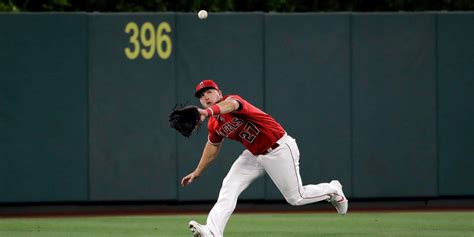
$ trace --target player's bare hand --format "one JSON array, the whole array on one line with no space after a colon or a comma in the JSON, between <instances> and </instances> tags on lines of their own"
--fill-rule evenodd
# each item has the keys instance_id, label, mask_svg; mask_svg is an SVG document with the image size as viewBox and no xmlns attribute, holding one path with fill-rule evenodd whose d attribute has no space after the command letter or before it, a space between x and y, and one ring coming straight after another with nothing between
<instances>
[{"instance_id":1,"label":"player's bare hand","mask_svg":"<svg viewBox=\"0 0 474 237\"><path fill-rule=\"evenodd\" d=\"M200 120L203 121L209 116L207 111L203 109L198 109L198 110L200 114Z\"/></svg>"},{"instance_id":2,"label":"player's bare hand","mask_svg":"<svg viewBox=\"0 0 474 237\"><path fill-rule=\"evenodd\" d=\"M183 187L188 185L194 181L195 179L199 178L199 175L195 173L197 172L193 172L191 173L186 176L182 178L181 183L181 184Z\"/></svg>"}]
</instances>

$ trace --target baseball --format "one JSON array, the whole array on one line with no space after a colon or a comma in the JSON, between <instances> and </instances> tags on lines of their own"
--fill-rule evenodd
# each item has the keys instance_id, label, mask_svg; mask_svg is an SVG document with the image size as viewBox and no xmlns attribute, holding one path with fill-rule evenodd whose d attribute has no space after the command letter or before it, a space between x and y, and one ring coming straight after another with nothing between
<instances>
[{"instance_id":1,"label":"baseball","mask_svg":"<svg viewBox=\"0 0 474 237\"><path fill-rule=\"evenodd\" d=\"M206 19L208 16L208 14L206 10L200 10L198 13L199 20L200 19Z\"/></svg>"}]
</instances>

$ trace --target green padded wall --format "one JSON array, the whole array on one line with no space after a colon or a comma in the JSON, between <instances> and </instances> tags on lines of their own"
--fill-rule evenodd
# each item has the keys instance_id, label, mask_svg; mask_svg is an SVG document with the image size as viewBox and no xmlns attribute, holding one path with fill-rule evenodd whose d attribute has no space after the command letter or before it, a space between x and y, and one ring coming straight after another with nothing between
<instances>
[{"instance_id":1,"label":"green padded wall","mask_svg":"<svg viewBox=\"0 0 474 237\"><path fill-rule=\"evenodd\" d=\"M474 195L474 173L472 169L474 165L474 78L474 13L460 13L446 14L438 14L438 68L438 116L439 131L438 135L439 163L439 195Z\"/></svg>"},{"instance_id":2,"label":"green padded wall","mask_svg":"<svg viewBox=\"0 0 474 237\"><path fill-rule=\"evenodd\" d=\"M358 197L400 197L437 196L436 114L435 49L435 16L431 14L375 14L353 14L352 19L352 78L353 82L352 93L353 119L353 196Z\"/></svg>"},{"instance_id":3,"label":"green padded wall","mask_svg":"<svg viewBox=\"0 0 474 237\"><path fill-rule=\"evenodd\" d=\"M219 14L211 13L206 21L199 20L195 14L179 13L177 21L178 32L177 37L177 95L176 103L186 103L199 105L198 99L194 97L195 86L203 79L214 79L224 94L239 94L250 102L259 107L263 107L263 44L262 36L263 24L263 14L244 13L240 14L227 13ZM226 140L218 157L211 166L197 181L186 187L178 189L178 200L216 200L223 179L233 163L245 148L235 141ZM199 134L188 139L178 135L177 140L177 155L179 170L179 180L195 168L201 156L203 147L207 140L207 123L201 127ZM241 199L262 199L264 195L264 178L260 178L255 182L242 194Z\"/></svg>"},{"instance_id":4,"label":"green padded wall","mask_svg":"<svg viewBox=\"0 0 474 237\"><path fill-rule=\"evenodd\" d=\"M88 181L87 160L87 14L0 14L0 44L2 48L0 56L0 202L80 201L87 201L88 194L87 185Z\"/></svg>"},{"instance_id":5,"label":"green padded wall","mask_svg":"<svg viewBox=\"0 0 474 237\"><path fill-rule=\"evenodd\" d=\"M344 186L347 194L351 195L350 124L350 43L349 16L345 14L270 14L265 17L265 104L268 112L276 118L297 141L300 152L300 171L303 184L314 184L339 179ZM266 186L266 199L284 199L270 180Z\"/></svg>"},{"instance_id":6,"label":"green padded wall","mask_svg":"<svg viewBox=\"0 0 474 237\"><path fill-rule=\"evenodd\" d=\"M175 101L175 46L176 42L174 37L176 32L174 14L122 14L118 15L106 14L91 14L90 19L90 40L89 44L90 60L89 68L90 86L89 106L90 110L90 200L176 200L176 177L175 134L168 126L168 114ZM158 47L164 52L168 51L166 37L170 37L171 51L163 60L158 53ZM163 31L158 27L162 24L168 24L170 32ZM126 48L130 53L139 52L133 58L127 57Z\"/></svg>"},{"instance_id":7,"label":"green padded wall","mask_svg":"<svg viewBox=\"0 0 474 237\"><path fill-rule=\"evenodd\" d=\"M0 203L14 202L170 200L187 201L216 200L221 183L227 172L244 147L233 141L225 141L220 155L199 180L184 188L179 186L180 179L196 167L207 138L207 127L203 125L198 135L186 139L168 126L168 115L176 103L200 104L193 95L196 84L202 79L214 79L226 94L238 94L275 117L298 142L301 154L301 172L304 184L341 180L348 196L357 198L466 196L474 194L474 177L472 173L474 149L473 67L474 63L474 14L465 13L304 13L300 14L252 13L211 13L206 21L199 20L194 13L84 14L0 14L0 66ZM241 199L283 200L282 196L266 175L254 183L242 194Z\"/></svg>"}]
</instances>

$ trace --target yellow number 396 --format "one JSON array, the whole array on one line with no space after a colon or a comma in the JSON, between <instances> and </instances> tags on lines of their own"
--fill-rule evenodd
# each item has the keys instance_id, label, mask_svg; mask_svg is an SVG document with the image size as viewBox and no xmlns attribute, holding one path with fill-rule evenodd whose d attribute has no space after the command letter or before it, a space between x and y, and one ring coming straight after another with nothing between
<instances>
[{"instance_id":1,"label":"yellow number 396","mask_svg":"<svg viewBox=\"0 0 474 237\"><path fill-rule=\"evenodd\" d=\"M125 54L129 59L133 60L137 58L140 54L143 58L148 60L152 58L156 51L161 59L166 59L170 57L172 50L172 44L170 36L165 33L171 33L171 28L168 22L161 22L158 26L156 32L152 23L146 21L139 30L138 25L134 22L129 22L125 28L125 33L130 34L129 42L133 45L124 49Z\"/></svg>"}]
</instances>

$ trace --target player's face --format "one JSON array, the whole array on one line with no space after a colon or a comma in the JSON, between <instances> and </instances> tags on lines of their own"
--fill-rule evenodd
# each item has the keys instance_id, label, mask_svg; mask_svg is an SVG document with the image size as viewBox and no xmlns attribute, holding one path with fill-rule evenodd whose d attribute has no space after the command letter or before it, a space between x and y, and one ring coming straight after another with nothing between
<instances>
[{"instance_id":1,"label":"player's face","mask_svg":"<svg viewBox=\"0 0 474 237\"><path fill-rule=\"evenodd\" d=\"M208 89L202 93L200 97L200 101L201 105L205 108L207 108L217 103L221 100L222 97L221 92L215 89Z\"/></svg>"}]
</instances>

